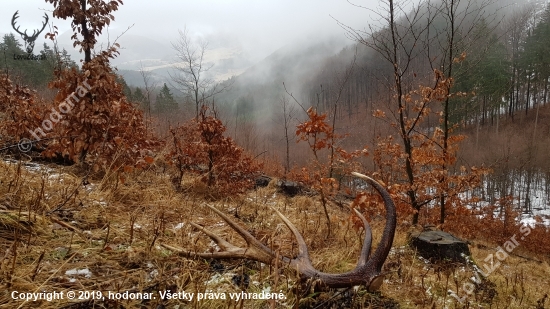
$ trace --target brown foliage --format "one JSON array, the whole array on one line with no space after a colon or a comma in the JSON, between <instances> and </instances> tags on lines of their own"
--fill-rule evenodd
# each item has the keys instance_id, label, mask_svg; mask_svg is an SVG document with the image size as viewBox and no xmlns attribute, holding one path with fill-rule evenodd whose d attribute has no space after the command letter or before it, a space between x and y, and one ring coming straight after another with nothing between
<instances>
[{"instance_id":1,"label":"brown foliage","mask_svg":"<svg viewBox=\"0 0 550 309\"><path fill-rule=\"evenodd\" d=\"M73 46L79 46L85 57L82 68L59 69L55 71L56 79L48 86L58 90L53 105L64 115L58 114L56 123L59 122L54 131L59 138L49 143L42 155L49 157L62 157L67 160L75 162L90 163L95 170L112 168L116 170L124 166L142 166L151 161L152 149L160 144L148 136L142 113L124 97L121 85L116 82L116 75L110 65L109 60L117 56L119 44L115 43L107 49L92 57L91 52L97 42L97 37L114 18L112 14L122 4L122 0L110 1L45 0L54 5L53 17L64 19L72 19L71 25L73 30ZM54 41L57 32L46 35Z\"/></svg>"},{"instance_id":2,"label":"brown foliage","mask_svg":"<svg viewBox=\"0 0 550 309\"><path fill-rule=\"evenodd\" d=\"M111 12L118 10L118 6L124 3L120 0L113 1L93 0L82 1L78 0L46 0L46 2L53 4L55 8L53 12L53 16L62 19L72 19L71 26L73 30L73 34L71 38L74 42L72 47L81 46L80 51L88 52L93 49L97 41L97 36L100 35L104 27L109 25L111 21L115 19ZM82 34L83 38L79 39L78 34ZM51 34L47 34L51 37Z\"/></svg>"},{"instance_id":3,"label":"brown foliage","mask_svg":"<svg viewBox=\"0 0 550 309\"><path fill-rule=\"evenodd\" d=\"M221 120L217 118L215 112L208 113L208 108L203 106L200 112L198 120L194 119L179 127L170 129L172 140L170 151L165 158L178 169L178 174L176 178L177 186L181 186L181 181L185 172L201 175L201 181L210 187L215 187L219 189L219 194L223 196L241 193L254 186L254 177L259 173L260 167L251 157L244 153L243 149L237 146L231 138L224 136L226 129Z\"/></svg>"},{"instance_id":4,"label":"brown foliage","mask_svg":"<svg viewBox=\"0 0 550 309\"><path fill-rule=\"evenodd\" d=\"M31 138L29 132L39 126L42 120L42 105L38 100L35 92L26 87L20 85L16 85L9 79L7 75L3 74L0 77L0 111L3 115L0 121L0 134L2 143L11 143L18 142L23 138Z\"/></svg>"},{"instance_id":5,"label":"brown foliage","mask_svg":"<svg viewBox=\"0 0 550 309\"><path fill-rule=\"evenodd\" d=\"M337 188L336 183L336 174L347 174L356 168L356 164L352 161L361 155L366 156L369 154L366 148L349 152L337 145L348 136L346 135L335 134L333 126L328 123L326 113L318 114L314 108L310 107L307 111L308 119L297 125L296 135L298 138L298 142L303 141L307 142L314 156L314 166L311 171L302 168L300 172L293 172L303 182L320 185L327 184L331 187ZM324 161L320 154L322 150L328 150L327 161Z\"/></svg>"},{"instance_id":6,"label":"brown foliage","mask_svg":"<svg viewBox=\"0 0 550 309\"><path fill-rule=\"evenodd\" d=\"M123 93L122 86L116 82L116 75L110 66L109 61L117 52L115 46L94 57L90 62L84 63L81 71L73 68L56 72L58 78L52 82L49 87L59 89L54 103L59 106L65 102L73 105L56 128L57 135L64 137L49 144L43 154L47 157L62 156L76 162L86 160L87 155L91 157L95 169L105 169L109 166L120 167L126 164L135 165L143 165L147 157L152 155L151 150L158 146L159 142L147 136L142 112L135 106L127 100Z\"/></svg>"},{"instance_id":7,"label":"brown foliage","mask_svg":"<svg viewBox=\"0 0 550 309\"><path fill-rule=\"evenodd\" d=\"M416 90L404 96L404 111L399 112L403 117L400 132L405 143L405 147L395 142L393 137L379 138L373 155L374 161L378 169L375 175L390 187L390 192L407 192L407 194L395 194L396 204L400 215L416 214L426 205L435 204L441 197L445 197L445 208L459 207L469 202L459 196L459 194L480 186L482 177L489 170L482 168L459 166L455 166L459 144L465 137L461 135L451 135L453 130L449 130L445 148L444 133L440 127L430 128L422 128L423 121L432 113L430 104L443 101L449 96L453 96L448 92L453 80L443 78L441 72L435 71L436 83L433 88L421 86ZM377 111L374 116L385 118L384 113ZM434 218L424 218L431 223ZM413 209L406 210L412 205ZM413 202L410 197L415 197ZM405 115L414 115L409 117Z\"/></svg>"},{"instance_id":8,"label":"brown foliage","mask_svg":"<svg viewBox=\"0 0 550 309\"><path fill-rule=\"evenodd\" d=\"M313 189L319 192L327 223L327 239L331 234L331 220L328 212L327 205L328 199L336 194L339 189L339 183L336 178L337 172L341 176L349 173L357 165L352 161L362 154L366 156L368 153L366 149L353 151L349 153L337 145L346 136L335 134L333 126L328 123L326 113L318 114L315 108L311 107L306 112L308 116L307 120L297 125L296 135L298 138L298 142L303 141L307 142L314 156L313 167L309 168L302 168L301 171L292 173L303 182L311 185ZM329 151L327 162L322 161L320 157L320 151L325 149Z\"/></svg>"},{"instance_id":9,"label":"brown foliage","mask_svg":"<svg viewBox=\"0 0 550 309\"><path fill-rule=\"evenodd\" d=\"M42 144L42 155L49 158L62 158L70 162L80 162L91 167L95 170L117 170L123 167L144 166L152 162L152 150L161 143L147 135L142 113L124 97L122 86L116 82L116 75L108 60L117 56L119 44L115 44L91 58L90 51L96 42L96 37L114 18L111 14L123 1L97 1L47 0L55 5L54 16L64 19L72 18L74 47L80 45L85 52L86 59L81 68L57 68L54 81L50 82L49 87L57 90L55 99L47 105L36 103L35 94L26 88L12 85L8 79L3 77L0 81L1 87L2 111L6 116L0 124L4 135L15 139L28 138L34 140L45 140ZM54 41L57 32L47 34ZM77 37L77 33L83 34L82 41Z\"/></svg>"}]
</instances>

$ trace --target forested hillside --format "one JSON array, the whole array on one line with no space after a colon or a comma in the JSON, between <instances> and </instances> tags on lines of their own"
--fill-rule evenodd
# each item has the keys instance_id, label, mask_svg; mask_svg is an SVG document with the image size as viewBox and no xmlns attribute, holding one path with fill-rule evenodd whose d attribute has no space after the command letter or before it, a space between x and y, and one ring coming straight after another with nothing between
<instances>
[{"instance_id":1,"label":"forested hillside","mask_svg":"<svg viewBox=\"0 0 550 309\"><path fill-rule=\"evenodd\" d=\"M470 8L457 8L455 32L456 42L453 47L444 44L450 39L451 30L443 15L430 18L429 5L419 7L412 15L418 19L402 20L399 24L403 32L402 42L396 59L400 59L400 75L403 93L411 92L417 84L428 86L433 85L433 70L440 70L444 75L453 78L452 92L463 94L452 97L442 105L430 106L437 113L443 112L449 127L457 134L464 134L467 138L459 159L463 164L484 165L494 170L487 179L491 191L499 187L497 196L520 195L525 212L531 212L533 206L547 210L549 192L546 180L549 170L545 158L549 144L546 122L540 118L548 108L549 49L550 9L542 2L521 2L512 4L500 3L502 7L498 10L483 8L484 12L496 12L484 15L470 14L480 8L474 5ZM313 78L309 85L308 104L336 114L344 132L364 128L363 142L373 141L387 129L381 129L378 121L359 121L379 110L392 114L395 92L391 62L387 58L389 52L376 42L383 33L364 38L356 51L350 48L326 61L325 69ZM419 125L429 131L440 124L436 116ZM354 56L355 64L346 84L342 85L342 77ZM533 176L543 177L537 181L538 190L533 191ZM352 35L359 36L363 33L348 28ZM426 25L424 20L429 20L430 24ZM506 180L511 174L516 176Z\"/></svg>"}]
</instances>

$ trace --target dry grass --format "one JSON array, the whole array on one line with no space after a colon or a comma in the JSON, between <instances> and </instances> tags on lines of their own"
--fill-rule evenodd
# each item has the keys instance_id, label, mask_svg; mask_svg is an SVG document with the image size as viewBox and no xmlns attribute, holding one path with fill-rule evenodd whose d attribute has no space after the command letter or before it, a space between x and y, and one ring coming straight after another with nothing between
<instances>
[{"instance_id":1,"label":"dry grass","mask_svg":"<svg viewBox=\"0 0 550 309\"><path fill-rule=\"evenodd\" d=\"M252 192L243 197L214 201L204 196L216 196L216 192L199 185L195 179L187 178L182 185L184 192L176 192L167 175L153 170L137 172L122 183L108 176L83 186L76 170L69 168L36 169L17 163L1 162L0 167L0 242L3 249L0 253L0 308L158 308L162 305L168 308L325 308L332 306L339 308L509 308L545 308L537 305L550 285L548 259L539 262L511 255L463 304L447 294L449 289L464 295L460 288L474 275L469 267L427 265L406 245L409 228L405 226L398 227L393 249L385 265L386 279L380 294L368 294L363 289L317 293L298 287L296 273L282 265L263 265L248 261L233 261L213 262L182 258L159 245L164 244L203 252L216 249L211 241L189 225L189 221L207 226L231 242L244 246L244 242L216 216L201 205L208 203L235 217L268 246L285 254L295 253L296 243L288 230L266 206L276 207L291 219L306 238L316 268L329 272L341 272L354 267L358 254L361 235L350 226L346 209L330 206L335 234L332 239L325 240L324 214L316 198L300 196L293 198L282 197L272 185ZM264 300L198 300L162 300L158 291L189 292L237 293L242 290L232 281L249 276L248 293L259 293L263 291L282 292L288 299L280 301ZM152 293L156 300L88 300L24 301L11 298L13 292L65 292L99 291L106 296L111 292ZM473 259L480 262L500 244L485 244L471 247ZM385 220L371 219L376 242L380 237ZM522 257L530 257L529 253L521 252Z\"/></svg>"}]
</instances>

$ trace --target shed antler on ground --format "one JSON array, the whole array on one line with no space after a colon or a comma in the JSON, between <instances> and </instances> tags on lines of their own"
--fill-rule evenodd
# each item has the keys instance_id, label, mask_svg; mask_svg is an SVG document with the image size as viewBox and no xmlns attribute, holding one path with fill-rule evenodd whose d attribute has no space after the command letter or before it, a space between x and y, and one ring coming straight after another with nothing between
<instances>
[{"instance_id":1,"label":"shed antler on ground","mask_svg":"<svg viewBox=\"0 0 550 309\"><path fill-rule=\"evenodd\" d=\"M382 197L386 211L386 223L380 243L373 254L369 258L372 240L371 229L367 221L361 213L355 209L354 210L363 223L365 231L365 235L359 259L356 267L348 272L337 274L326 273L319 271L313 267L305 240L294 225L282 214L278 210L271 208L279 216L294 235L298 244L298 255L294 258L278 255L258 240L226 215L212 206L207 205L210 209L220 216L230 227L242 236L247 243L247 247L243 248L233 245L211 231L195 223L190 223L211 238L222 250L218 252L208 253L200 253L178 249L167 245L162 245L166 248L177 252L187 257L194 258L233 259L239 259L243 258L270 264L278 258L293 268L306 280L314 280L329 288L340 288L364 285L371 291L378 290L382 283L381 269L391 248L396 228L396 213L395 206L389 194L378 182L367 176L354 172L353 175L366 181L374 187Z\"/></svg>"}]
</instances>

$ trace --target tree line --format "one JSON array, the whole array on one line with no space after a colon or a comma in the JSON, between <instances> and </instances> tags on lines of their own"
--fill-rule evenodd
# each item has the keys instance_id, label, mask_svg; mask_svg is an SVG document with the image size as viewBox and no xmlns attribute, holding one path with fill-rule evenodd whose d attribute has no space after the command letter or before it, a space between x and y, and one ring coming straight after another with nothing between
<instances>
[{"instance_id":1,"label":"tree line","mask_svg":"<svg viewBox=\"0 0 550 309\"><path fill-rule=\"evenodd\" d=\"M456 60L447 57L457 58L464 57L455 66L450 76L454 81L453 90L467 92L468 96L452 99L449 103L449 118L452 123L466 125L498 125L498 118L503 116L512 118L517 117L519 111L527 112L547 102L548 96L548 81L550 77L550 45L548 41L550 32L550 7L534 0L511 5L502 2L480 1L457 1L446 0L436 3L426 1L411 11L403 11L395 18L404 35L398 42L404 48L397 53L399 63L407 62L406 73L401 78L406 88L410 89L429 80L434 69L448 70L448 63ZM344 91L344 100L340 102L339 117L350 116L364 109L371 111L375 105L388 100L388 95L392 95L391 83L392 65L386 61L380 61L382 56L373 49L360 46L357 58L357 66ZM338 81L335 73L343 71L342 65L352 56L353 48L349 48L325 61L324 68L309 83L308 102L323 109L330 109L335 98ZM373 29L381 43L388 38L388 28ZM452 7L456 25L452 30L446 16L450 16ZM448 39L451 29L455 38L455 46L449 46ZM356 29L349 29L353 36L367 33ZM481 7L486 14L473 14ZM374 42L365 41L371 48ZM446 59L447 67L441 61ZM496 7L493 13L490 8Z\"/></svg>"}]
</instances>

